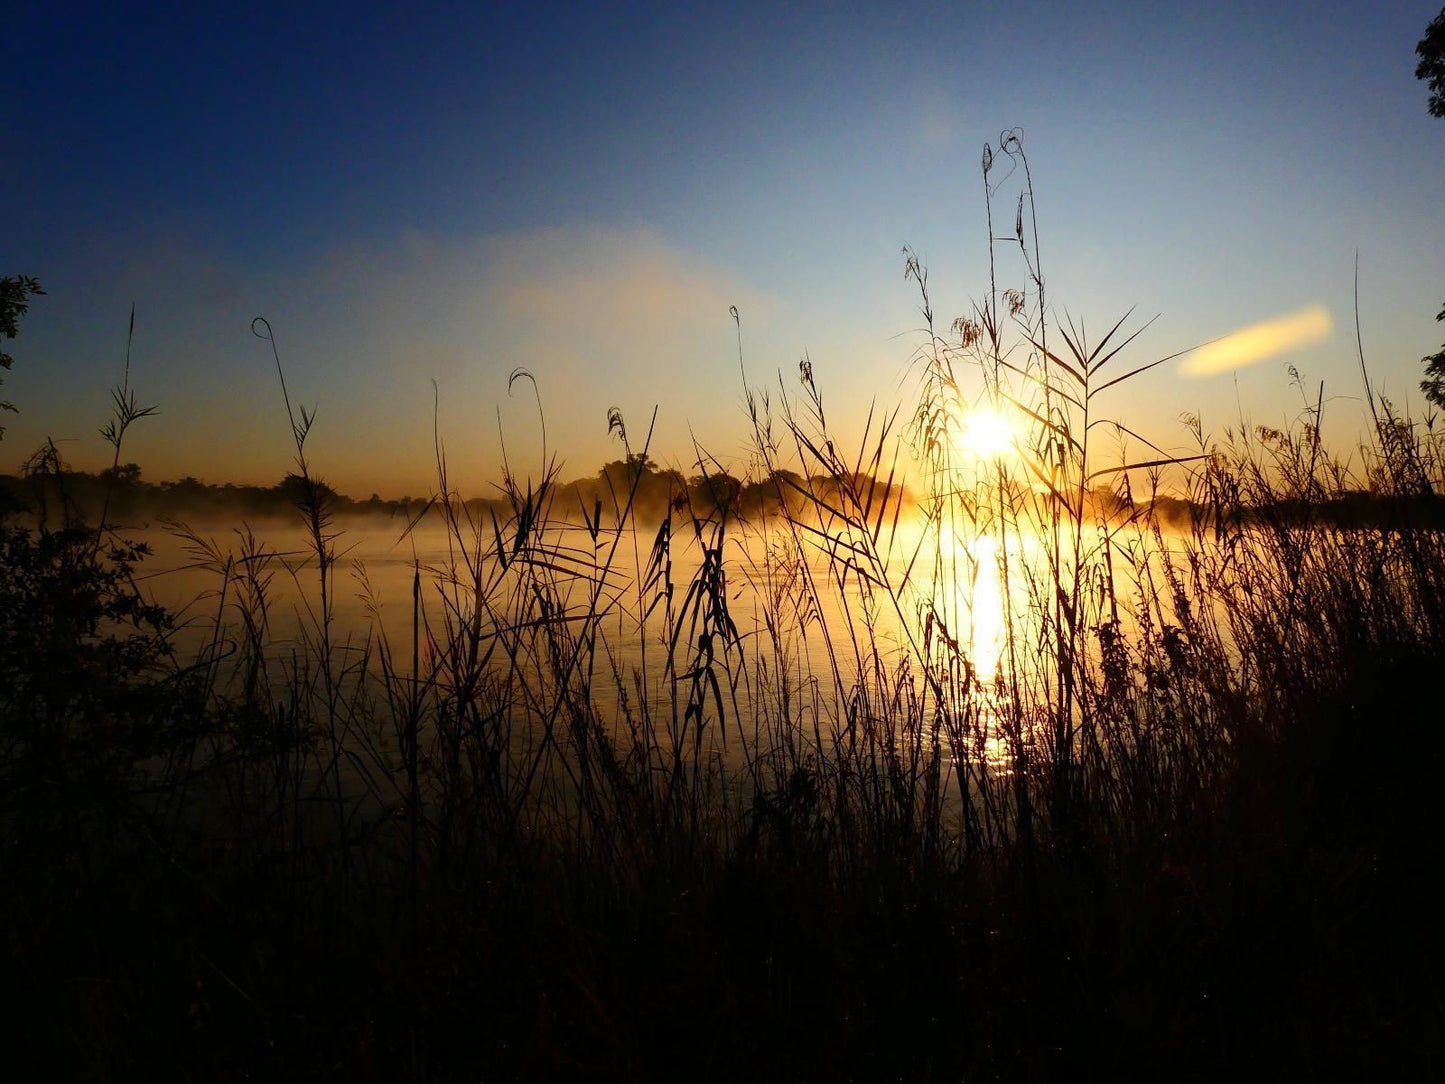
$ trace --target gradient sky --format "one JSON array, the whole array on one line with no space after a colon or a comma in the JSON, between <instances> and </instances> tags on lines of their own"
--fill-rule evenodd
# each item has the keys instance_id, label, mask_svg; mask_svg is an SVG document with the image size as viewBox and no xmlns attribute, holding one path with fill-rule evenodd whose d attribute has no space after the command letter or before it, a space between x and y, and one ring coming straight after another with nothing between
<instances>
[{"instance_id":1,"label":"gradient sky","mask_svg":"<svg viewBox=\"0 0 1445 1084\"><path fill-rule=\"evenodd\" d=\"M287 425L268 348L248 333L252 316L272 321L294 398L319 407L313 464L344 493L422 494L431 490L433 379L454 479L471 492L496 475L500 426L518 471L535 470L537 417L531 394L507 395L507 374L522 365L537 376L550 443L577 477L621 451L607 436L606 408L621 407L636 443L657 405L656 458L690 469L693 437L725 460L741 461L746 431L730 304L740 307L749 375L759 383L780 371L791 388L805 351L842 429L857 427L871 399L896 403L920 319L899 248L910 243L925 261L943 325L988 287L979 152L1005 128L1022 126L1035 180L1044 266L1053 303L1101 331L1131 306L1158 320L1131 350L1138 363L1268 320L1334 327L1298 351L1235 370L1218 358L1194 375L1173 363L1118 391L1107 410L1173 446L1185 443L1178 414L1194 410L1215 434L1240 417L1277 425L1300 409L1285 366L1326 384L1331 431L1346 440L1361 429L1351 276L1359 250L1361 331L1376 387L1418 413L1420 361L1445 335L1434 319L1445 293L1445 121L1429 117L1412 50L1439 7L1433 3L1271 5L887 4L859 14L834 5L242 5L220 14L195 6L11 2L0 47L0 197L6 210L0 274L33 274L45 285L14 344L0 470L12 471L47 434L82 469L109 463L98 432L123 365L130 302L137 312L131 383L161 414L138 424L125 452L150 477L274 483L290 466Z\"/></svg>"}]
</instances>

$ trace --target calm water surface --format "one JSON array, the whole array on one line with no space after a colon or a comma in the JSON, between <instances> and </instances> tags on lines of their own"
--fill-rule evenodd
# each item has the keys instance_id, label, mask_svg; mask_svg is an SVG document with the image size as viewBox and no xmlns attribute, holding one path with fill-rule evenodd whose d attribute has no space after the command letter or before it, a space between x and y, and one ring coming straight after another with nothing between
<instances>
[{"instance_id":1,"label":"calm water surface","mask_svg":"<svg viewBox=\"0 0 1445 1084\"><path fill-rule=\"evenodd\" d=\"M712 644L723 683L730 713L754 718L753 696L776 697L785 680L794 704L805 706L824 727L838 719L860 672L891 670L922 652L956 651L968 660L981 684L989 685L1008 662L1009 629L1016 646L1037 638L1042 602L1031 589L1045 564L1040 544L1012 542L1006 563L991 537L956 537L949 531L915 558L916 536L902 531L885 573L895 594L868 588L809 542L806 564L785 557L797 549L779 528L731 537L723 548L727 606L741 641L725 653L720 639ZM333 644L351 651L384 636L401 670L409 673L413 642L413 583L420 570L422 619L417 653L423 658L446 638L447 618L469 617L473 608L466 551L437 524L406 532L400 522L339 523L331 595ZM645 585L652 535L621 536L602 593L591 685L593 700L603 714L617 714L622 697L670 704L669 649L663 603L638 621L661 589L660 581ZM140 571L142 590L184 618L176 640L183 655L240 638L239 601L244 595L220 570L228 553L237 569L245 547L233 524L196 527L212 556L173 532L153 527L128 533L154 549ZM269 638L273 655L283 657L316 642L320 604L316 565L299 525L272 520L254 524L253 567L267 584ZM554 578L562 613L577 617L590 609L598 567L605 565L612 542L604 534L598 546L578 527L549 534L547 543L564 551ZM675 673L687 673L701 628L686 621L686 595L703 561L703 546L679 527L670 556L674 612L682 617L675 647ZM574 620L566 625L574 636L584 625Z\"/></svg>"}]
</instances>

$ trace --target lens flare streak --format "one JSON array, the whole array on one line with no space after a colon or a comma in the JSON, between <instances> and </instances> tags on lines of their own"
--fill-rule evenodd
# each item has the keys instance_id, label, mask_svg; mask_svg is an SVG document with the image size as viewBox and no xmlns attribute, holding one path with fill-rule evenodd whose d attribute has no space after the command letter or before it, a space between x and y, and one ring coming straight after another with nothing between
<instances>
[{"instance_id":1,"label":"lens flare streak","mask_svg":"<svg viewBox=\"0 0 1445 1084\"><path fill-rule=\"evenodd\" d=\"M1328 309L1318 304L1249 326L1201 347L1182 363L1180 373L1189 376L1208 376L1237 369L1292 352L1328 339L1334 328Z\"/></svg>"}]
</instances>

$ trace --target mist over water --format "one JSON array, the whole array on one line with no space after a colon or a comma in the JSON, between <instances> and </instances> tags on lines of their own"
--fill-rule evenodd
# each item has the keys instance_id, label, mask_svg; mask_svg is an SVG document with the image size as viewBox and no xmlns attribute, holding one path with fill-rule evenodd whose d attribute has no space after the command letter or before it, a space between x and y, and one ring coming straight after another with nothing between
<instances>
[{"instance_id":1,"label":"mist over water","mask_svg":"<svg viewBox=\"0 0 1445 1084\"><path fill-rule=\"evenodd\" d=\"M426 522L409 531L398 522L356 520L339 525L330 590L332 643L359 646L369 638L384 637L399 658L412 650L415 578L420 575L419 649L421 656L442 646L448 627L473 615L472 572L478 540L459 540L440 524ZM837 583L825 554L816 554L805 572L779 558L776 528L732 534L725 543L723 561L728 615L736 625L743 654L736 661L740 669L770 636L799 651L804 678L832 681L829 642L847 642L853 622L866 622L887 656L908 650L896 611L870 595L857 579ZM665 580L672 581L674 606L681 606L704 561L703 544L680 529L669 553L667 571L648 568L652 537L625 532L614 553L605 533L596 545L579 523L548 527L545 549L569 557L558 578L563 618L582 617L598 591L598 649L627 685L641 672L661 680L668 647L663 621ZM177 645L194 651L212 640L219 615L223 639L236 632L238 599L233 588L223 600L224 563L198 554L194 542L162 527L124 532L151 547L152 553L140 575L143 591L181 616ZM319 609L318 563L302 526L267 520L252 528L268 595L267 619L271 643L278 652L318 636ZM230 550L237 572L241 536L234 524L192 525L223 556ZM602 676L592 687L601 705L617 704L615 675ZM821 586L815 602L803 604L804 574ZM482 621L485 634L506 623L506 615L488 612ZM682 635L675 649L681 656L694 646L695 636ZM481 537L483 560L494 564L491 538Z\"/></svg>"},{"instance_id":2,"label":"mist over water","mask_svg":"<svg viewBox=\"0 0 1445 1084\"><path fill-rule=\"evenodd\" d=\"M725 719L707 738L727 757L739 720L755 720L787 702L795 730L814 731L830 746L854 719L859 681L951 657L982 718L988 719L994 684L1029 680L1030 646L1038 641L1047 601L1036 589L1047 573L1047 546L1035 536L999 540L985 530L930 532L921 521L904 521L892 539L886 587L852 574L833 556L805 539L801 563L797 535L780 519L768 518L732 527L723 546L720 593L737 638L706 632L692 608L706 557L705 537L678 523L663 563L653 563L651 527L594 537L581 524L549 523L537 550L553 556L547 571L556 591L555 626L561 639L589 638L584 688L597 719L616 734L643 705L655 712L683 700L705 657L717 667L719 688L703 697L705 717ZM400 519L356 517L337 521L328 597L332 618L325 636L340 659L378 670L383 647L397 671L410 675L413 652L423 675L476 618L478 566L484 579L498 574L494 538L458 537L437 521L427 520L409 530ZM245 575L264 585L264 632L273 680L288 681L288 659L312 656L323 635L317 560L301 524L272 519L245 526L219 522L190 525L191 537L159 526L125 532L154 551L139 573L143 591L179 616L174 642L181 656L232 658L245 632L244 605L255 600L238 586ZM514 635L510 615L484 597L478 629L484 642ZM994 736L986 758L1002 765L1008 754ZM552 663L541 657L519 663L539 677ZM520 660L498 653L497 670Z\"/></svg>"}]
</instances>

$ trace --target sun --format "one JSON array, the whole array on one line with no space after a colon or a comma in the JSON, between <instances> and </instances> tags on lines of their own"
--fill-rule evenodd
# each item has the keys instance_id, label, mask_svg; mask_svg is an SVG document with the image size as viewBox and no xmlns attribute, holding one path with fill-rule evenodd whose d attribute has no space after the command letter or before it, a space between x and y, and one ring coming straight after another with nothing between
<instances>
[{"instance_id":1,"label":"sun","mask_svg":"<svg viewBox=\"0 0 1445 1084\"><path fill-rule=\"evenodd\" d=\"M988 407L979 407L971 410L965 415L963 422L964 426L960 441L961 447L972 452L981 459L993 459L1009 454L1014 448L1014 432L1010 421L996 410Z\"/></svg>"}]
</instances>

